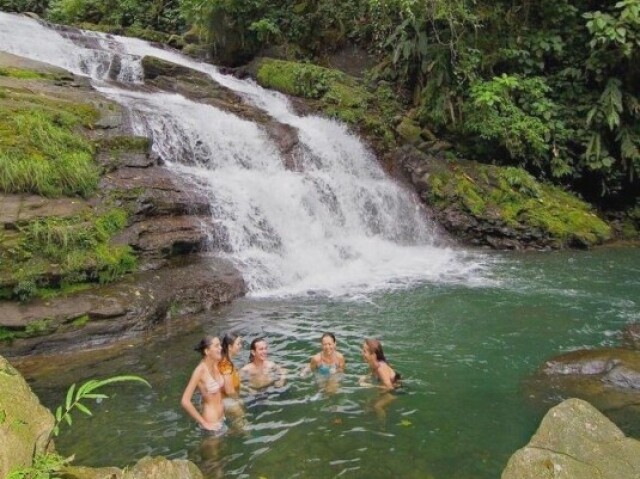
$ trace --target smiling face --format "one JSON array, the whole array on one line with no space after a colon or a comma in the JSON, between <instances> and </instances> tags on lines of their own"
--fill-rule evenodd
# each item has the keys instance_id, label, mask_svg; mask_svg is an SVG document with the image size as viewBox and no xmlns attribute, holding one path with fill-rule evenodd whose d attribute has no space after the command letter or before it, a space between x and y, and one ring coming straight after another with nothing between
<instances>
[{"instance_id":1,"label":"smiling face","mask_svg":"<svg viewBox=\"0 0 640 479\"><path fill-rule=\"evenodd\" d=\"M266 361L268 354L268 346L265 340L260 340L254 344L253 354L255 359L262 361Z\"/></svg>"},{"instance_id":2,"label":"smiling face","mask_svg":"<svg viewBox=\"0 0 640 479\"><path fill-rule=\"evenodd\" d=\"M336 347L336 346L335 342L331 336L327 335L325 335L322 339L322 351L325 357L329 357L332 356L335 351Z\"/></svg>"}]
</instances>

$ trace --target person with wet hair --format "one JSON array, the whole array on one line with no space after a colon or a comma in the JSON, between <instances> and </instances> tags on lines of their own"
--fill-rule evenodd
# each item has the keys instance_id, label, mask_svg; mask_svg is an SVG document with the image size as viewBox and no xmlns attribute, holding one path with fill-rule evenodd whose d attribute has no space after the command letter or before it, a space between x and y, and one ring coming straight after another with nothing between
<instances>
[{"instance_id":1,"label":"person with wet hair","mask_svg":"<svg viewBox=\"0 0 640 479\"><path fill-rule=\"evenodd\" d=\"M378 380L380 388L386 391L392 391L398 388L402 385L401 380L401 375L394 370L388 363L384 354L381 342L376 339L365 339L362 345L362 357L368 365L370 369L370 376ZM370 385L367 381L367 374L360 379L360 385Z\"/></svg>"},{"instance_id":2,"label":"person with wet hair","mask_svg":"<svg viewBox=\"0 0 640 479\"><path fill-rule=\"evenodd\" d=\"M224 379L219 370L218 365L222 357L222 350L219 338L211 336L205 336L194 349L201 353L201 360L194 370L181 398L181 405L186 411L198 424L205 435L220 437L226 432L227 428L224 419L224 413L222 399L222 393L224 386ZM202 406L200 411L195 407L192 401L197 388L202 396Z\"/></svg>"},{"instance_id":3,"label":"person with wet hair","mask_svg":"<svg viewBox=\"0 0 640 479\"><path fill-rule=\"evenodd\" d=\"M312 356L308 368L319 375L327 377L339 373L343 373L345 368L345 360L343 355L336 350L336 339L334 333L326 332L321 337L322 351Z\"/></svg>"},{"instance_id":4,"label":"person with wet hair","mask_svg":"<svg viewBox=\"0 0 640 479\"><path fill-rule=\"evenodd\" d=\"M392 368L387 361L380 341L376 339L365 339L362 345L362 357L368 365L370 369L370 374L361 377L359 383L360 385L365 387L376 386L367 379L372 378L378 382L377 386L381 393L374 401L373 408L380 419L386 418L386 409L388 405L396 399L395 391L402 386L401 375Z\"/></svg>"},{"instance_id":5,"label":"person with wet hair","mask_svg":"<svg viewBox=\"0 0 640 479\"><path fill-rule=\"evenodd\" d=\"M262 337L258 337L251 342L250 347L250 362L241 369L242 374L248 378L249 384L252 388L258 390L263 389L269 386L282 387L286 381L286 370L272 361L268 359L268 345L266 339Z\"/></svg>"},{"instance_id":6,"label":"person with wet hair","mask_svg":"<svg viewBox=\"0 0 640 479\"><path fill-rule=\"evenodd\" d=\"M224 378L223 399L224 410L228 414L234 428L239 429L243 429L245 425L245 416L243 407L239 395L241 383L239 369L234 365L233 358L241 351L243 344L243 340L239 335L233 332L228 332L223 336L221 344L222 352L222 358L219 363L219 369Z\"/></svg>"}]
</instances>

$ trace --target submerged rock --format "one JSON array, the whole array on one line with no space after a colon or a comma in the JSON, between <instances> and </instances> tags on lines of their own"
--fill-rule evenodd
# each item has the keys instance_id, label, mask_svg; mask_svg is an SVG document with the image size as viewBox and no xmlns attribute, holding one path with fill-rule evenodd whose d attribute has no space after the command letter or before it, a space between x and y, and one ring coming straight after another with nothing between
<instances>
[{"instance_id":1,"label":"submerged rock","mask_svg":"<svg viewBox=\"0 0 640 479\"><path fill-rule=\"evenodd\" d=\"M163 457L149 457L147 456L139 460L133 467L123 470L112 467L95 468L85 467L68 467L61 471L61 479L201 479L204 477L202 473L195 464L187 460L169 460Z\"/></svg>"},{"instance_id":2,"label":"submerged rock","mask_svg":"<svg viewBox=\"0 0 640 479\"><path fill-rule=\"evenodd\" d=\"M504 479L632 479L640 477L640 441L626 437L618 427L587 402L577 399L568 399L550 410L545 416L540 426L528 445L516 452L510 459L500 478Z\"/></svg>"}]
</instances>

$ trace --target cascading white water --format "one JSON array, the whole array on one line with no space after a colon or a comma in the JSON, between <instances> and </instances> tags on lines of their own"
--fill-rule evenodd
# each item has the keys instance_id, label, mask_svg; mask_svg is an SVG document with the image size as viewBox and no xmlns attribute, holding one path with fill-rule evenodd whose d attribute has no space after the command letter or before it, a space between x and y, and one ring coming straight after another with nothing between
<instances>
[{"instance_id":1,"label":"cascading white water","mask_svg":"<svg viewBox=\"0 0 640 479\"><path fill-rule=\"evenodd\" d=\"M0 50L49 63L97 80L117 79L119 83L96 82L95 87L132 111L134 132L152 138L154 149L175 172L198 180L208 193L217 227L215 242L241 270L253 295L283 295L313 292L334 295L348 294L398 286L422 280L473 282L479 278L474 272L482 265L477 257L436 246L422 208L413 196L387 177L365 146L340 123L319 117L295 115L283 95L265 90L253 83L220 74L214 66L194 61L175 52L154 47L140 40L105 35L51 30L30 18L0 13ZM210 106L196 103L176 94L132 91L125 84L142 82L140 58L151 55L204 72L276 119L297 129L302 151L300 171L287 171L275 145L257 125Z\"/></svg>"}]
</instances>

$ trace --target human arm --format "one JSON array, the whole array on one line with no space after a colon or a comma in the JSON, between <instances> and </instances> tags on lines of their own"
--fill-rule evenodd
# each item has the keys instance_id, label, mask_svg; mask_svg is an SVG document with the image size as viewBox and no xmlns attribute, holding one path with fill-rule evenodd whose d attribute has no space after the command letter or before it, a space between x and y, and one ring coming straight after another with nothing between
<instances>
[{"instance_id":1,"label":"human arm","mask_svg":"<svg viewBox=\"0 0 640 479\"><path fill-rule=\"evenodd\" d=\"M185 410L199 425L205 429L213 429L214 425L205 420L192 402L193 395L203 373L202 367L198 366L194 370L190 379L183 393L181 400L181 405Z\"/></svg>"},{"instance_id":2,"label":"human arm","mask_svg":"<svg viewBox=\"0 0 640 479\"><path fill-rule=\"evenodd\" d=\"M309 364L303 367L300 374L301 377L305 377L317 369L318 360L317 355L315 355L311 357Z\"/></svg>"},{"instance_id":3,"label":"human arm","mask_svg":"<svg viewBox=\"0 0 640 479\"><path fill-rule=\"evenodd\" d=\"M337 353L338 364L337 371L337 372L342 373L344 373L345 369L346 362L343 354L339 353Z\"/></svg>"},{"instance_id":4,"label":"human arm","mask_svg":"<svg viewBox=\"0 0 640 479\"><path fill-rule=\"evenodd\" d=\"M277 379L273 382L275 387L280 387L284 386L285 382L286 382L287 370L279 365L275 363L273 363L273 367L277 375Z\"/></svg>"},{"instance_id":5,"label":"human arm","mask_svg":"<svg viewBox=\"0 0 640 479\"><path fill-rule=\"evenodd\" d=\"M392 368L385 363L380 363L377 368L375 372L378 378L380 383L378 387L384 391L392 391L395 389L392 379L392 377L396 375Z\"/></svg>"}]
</instances>

